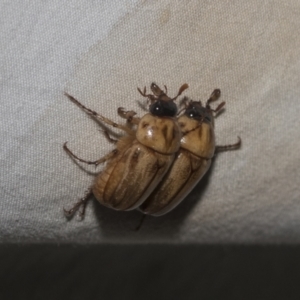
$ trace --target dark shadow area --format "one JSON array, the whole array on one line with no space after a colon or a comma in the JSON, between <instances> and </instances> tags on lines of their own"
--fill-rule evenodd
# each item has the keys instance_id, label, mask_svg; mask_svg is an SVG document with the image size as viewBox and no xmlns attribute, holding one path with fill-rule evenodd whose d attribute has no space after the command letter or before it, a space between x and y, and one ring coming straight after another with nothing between
<instances>
[{"instance_id":1,"label":"dark shadow area","mask_svg":"<svg viewBox=\"0 0 300 300\"><path fill-rule=\"evenodd\" d=\"M207 246L191 245L187 246L165 245L127 245L77 246L31 245L27 246L3 245L0 248L0 273L1 277L0 286L0 299L74 299L111 299L228 299L232 300L263 299L299 299L300 291L299 279L300 261L300 246Z\"/></svg>"}]
</instances>

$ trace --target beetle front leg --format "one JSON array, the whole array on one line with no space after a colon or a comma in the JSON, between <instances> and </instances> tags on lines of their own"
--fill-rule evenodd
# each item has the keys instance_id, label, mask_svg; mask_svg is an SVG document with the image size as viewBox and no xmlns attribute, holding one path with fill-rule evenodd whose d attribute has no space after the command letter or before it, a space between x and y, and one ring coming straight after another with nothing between
<instances>
[{"instance_id":1,"label":"beetle front leg","mask_svg":"<svg viewBox=\"0 0 300 300\"><path fill-rule=\"evenodd\" d=\"M107 118L90 109L89 109L82 104L76 99L72 96L65 92L64 94L74 103L87 113L89 115L100 121L105 123L111 126L122 130L128 133L128 134L132 134L132 130L128 127L120 124L118 124Z\"/></svg>"},{"instance_id":2,"label":"beetle front leg","mask_svg":"<svg viewBox=\"0 0 300 300\"><path fill-rule=\"evenodd\" d=\"M114 150L103 157L95 161L89 161L82 159L78 157L74 154L72 153L70 149L66 146L67 142L65 142L63 146L64 150L74 159L79 160L77 161L83 162L87 164L92 165L92 164L96 166L110 159L118 153L118 151L119 150L115 149Z\"/></svg>"},{"instance_id":3,"label":"beetle front leg","mask_svg":"<svg viewBox=\"0 0 300 300\"><path fill-rule=\"evenodd\" d=\"M84 216L87 203L93 194L92 192L92 188L89 188L86 192L84 197L82 198L76 203L74 205L71 209L67 210L64 208L63 208L65 216L69 218L69 217L73 216L75 212L79 210L80 207L82 207L82 209L79 213L80 217L83 218Z\"/></svg>"},{"instance_id":4,"label":"beetle front leg","mask_svg":"<svg viewBox=\"0 0 300 300\"><path fill-rule=\"evenodd\" d=\"M241 143L242 143L241 139L238 135L238 142L234 144L226 145L216 146L216 150L214 151L218 152L231 150L235 150L240 148L241 147Z\"/></svg>"},{"instance_id":5,"label":"beetle front leg","mask_svg":"<svg viewBox=\"0 0 300 300\"><path fill-rule=\"evenodd\" d=\"M140 88L137 88L138 92L144 97L149 98L147 99L151 102L156 100L155 96L150 94L146 94L146 88L145 86L142 92Z\"/></svg>"},{"instance_id":6,"label":"beetle front leg","mask_svg":"<svg viewBox=\"0 0 300 300\"><path fill-rule=\"evenodd\" d=\"M126 111L123 107L119 107L118 110L118 115L123 118L127 120L127 122L133 124L138 125L140 121L140 118L138 117L134 117L134 115L138 114L134 111Z\"/></svg>"}]
</instances>

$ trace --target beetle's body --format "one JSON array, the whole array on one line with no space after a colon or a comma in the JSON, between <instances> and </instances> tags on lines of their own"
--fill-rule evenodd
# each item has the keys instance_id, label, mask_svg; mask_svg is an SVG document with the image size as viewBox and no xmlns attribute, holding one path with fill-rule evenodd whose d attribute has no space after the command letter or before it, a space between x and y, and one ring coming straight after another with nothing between
<instances>
[{"instance_id":1,"label":"beetle's body","mask_svg":"<svg viewBox=\"0 0 300 300\"><path fill-rule=\"evenodd\" d=\"M180 144L180 130L175 118L166 117L160 118L147 113L140 121L135 135L122 137L117 143L117 153L107 164L105 168L97 177L92 189L93 193L98 201L104 205L117 210L129 210L137 208L149 195L161 180L169 168L175 157L175 153L178 151Z\"/></svg>"},{"instance_id":2,"label":"beetle's body","mask_svg":"<svg viewBox=\"0 0 300 300\"><path fill-rule=\"evenodd\" d=\"M207 123L203 123L199 125L200 121L191 119L184 115L178 119L183 135L181 139L181 146L171 167L164 178L149 197L140 208L143 213L149 214L157 216L165 214L175 207L187 196L208 170L211 164L211 158L213 157L215 148L215 138L213 126Z\"/></svg>"},{"instance_id":3,"label":"beetle's body","mask_svg":"<svg viewBox=\"0 0 300 300\"><path fill-rule=\"evenodd\" d=\"M188 87L187 83L183 85L175 98L171 98L154 83L150 86L153 94L146 94L146 88L142 91L138 89L142 96L147 97L151 103L149 107L150 112L140 119L133 117L136 113L132 111L124 112L122 108L117 109L120 116L130 119L137 127L135 131L127 124L126 126L118 124L83 106L80 102L70 95L66 94L73 102L94 118L126 132L127 134L116 141L112 139L106 134L110 141L116 142L116 149L102 158L96 161L87 161L80 158L73 154L68 148L65 143L64 148L67 153L75 159L85 163L97 165L106 161L106 165L101 173L97 176L93 185L88 191L86 195L69 210L65 210L65 214L68 216L72 215L82 206L81 216L85 211L85 206L92 193L99 202L108 207L118 210L131 210L140 206L148 197L161 180L171 165L180 146L181 131L176 118L177 110L177 106L173 101Z\"/></svg>"},{"instance_id":4,"label":"beetle's body","mask_svg":"<svg viewBox=\"0 0 300 300\"><path fill-rule=\"evenodd\" d=\"M218 111L224 106L225 102L221 103L215 111L210 108L209 103L218 99L220 95L220 90L215 90L207 102L206 107L202 106L201 102L190 101L186 108L185 114L181 115L178 119L182 134L180 149L176 155L174 162L161 182L155 189L145 202L139 208L143 213L155 216L159 216L167 213L177 206L192 190L205 174L211 165L211 160L215 152L214 118L213 113ZM235 145L222 146L225 150L238 148L240 145L240 141Z\"/></svg>"}]
</instances>

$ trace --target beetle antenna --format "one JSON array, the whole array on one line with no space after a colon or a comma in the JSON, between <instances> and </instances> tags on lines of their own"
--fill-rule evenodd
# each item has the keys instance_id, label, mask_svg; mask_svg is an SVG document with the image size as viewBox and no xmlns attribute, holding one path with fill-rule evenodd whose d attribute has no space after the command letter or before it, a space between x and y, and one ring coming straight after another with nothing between
<instances>
[{"instance_id":1,"label":"beetle antenna","mask_svg":"<svg viewBox=\"0 0 300 300\"><path fill-rule=\"evenodd\" d=\"M220 98L221 94L221 90L219 89L215 89L210 96L206 103L206 108L209 108L210 110L210 105L208 105L212 102L216 101Z\"/></svg>"},{"instance_id":2,"label":"beetle antenna","mask_svg":"<svg viewBox=\"0 0 300 300\"><path fill-rule=\"evenodd\" d=\"M183 91L187 89L189 87L188 84L186 84L186 83L182 85L179 90L177 95L172 99L170 100L174 101L178 98L177 97L181 95Z\"/></svg>"}]
</instances>

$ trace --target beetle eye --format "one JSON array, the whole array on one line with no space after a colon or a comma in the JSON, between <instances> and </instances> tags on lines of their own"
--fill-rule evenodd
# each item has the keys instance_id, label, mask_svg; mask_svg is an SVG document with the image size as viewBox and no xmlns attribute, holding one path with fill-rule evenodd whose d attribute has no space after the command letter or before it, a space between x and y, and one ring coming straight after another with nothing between
<instances>
[{"instance_id":1,"label":"beetle eye","mask_svg":"<svg viewBox=\"0 0 300 300\"><path fill-rule=\"evenodd\" d=\"M184 113L190 118L195 119L200 119L201 117L201 115L199 111L193 107L189 109Z\"/></svg>"},{"instance_id":2,"label":"beetle eye","mask_svg":"<svg viewBox=\"0 0 300 300\"><path fill-rule=\"evenodd\" d=\"M176 104L172 101L169 101L157 100L155 103L151 104L149 109L151 114L152 114L156 116L169 116L174 117L177 113L177 108Z\"/></svg>"},{"instance_id":3,"label":"beetle eye","mask_svg":"<svg viewBox=\"0 0 300 300\"><path fill-rule=\"evenodd\" d=\"M212 117L210 111L202 106L200 102L200 105L199 102L194 102L196 103L192 103L187 109L186 108L185 115L192 119L200 121L203 121L207 123L211 123L212 121Z\"/></svg>"}]
</instances>

